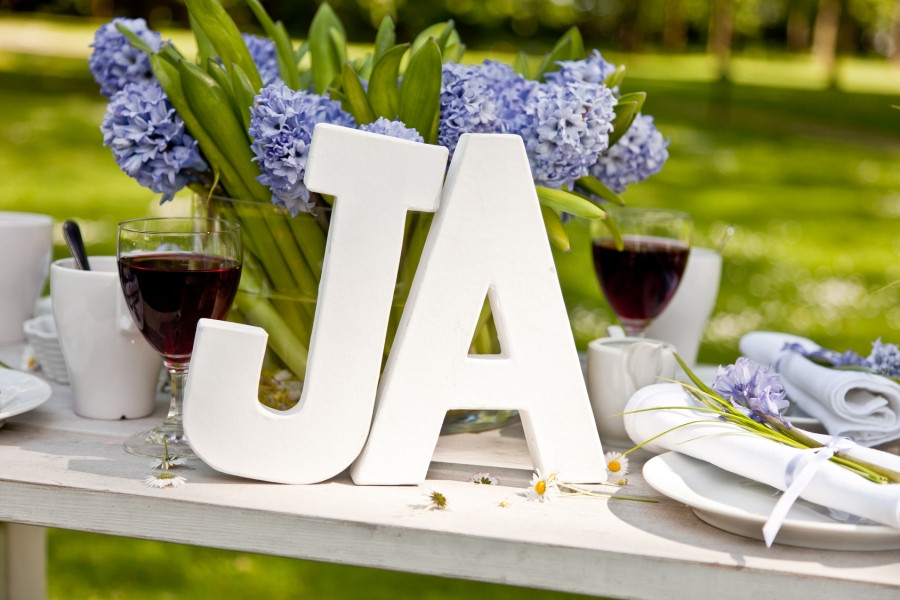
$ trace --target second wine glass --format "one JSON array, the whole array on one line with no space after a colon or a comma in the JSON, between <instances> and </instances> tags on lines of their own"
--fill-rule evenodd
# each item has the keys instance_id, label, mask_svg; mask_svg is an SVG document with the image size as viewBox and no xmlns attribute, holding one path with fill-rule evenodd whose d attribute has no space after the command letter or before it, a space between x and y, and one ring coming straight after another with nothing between
<instances>
[{"instance_id":1,"label":"second wine glass","mask_svg":"<svg viewBox=\"0 0 900 600\"><path fill-rule=\"evenodd\" d=\"M692 220L689 214L680 211L646 208L623 207L610 209L610 222L595 222L592 228L594 266L604 295L629 336L641 336L654 318L660 314L674 294L681 280L687 262L692 230ZM622 245L618 248L611 227L621 235Z\"/></svg>"},{"instance_id":2,"label":"second wine glass","mask_svg":"<svg viewBox=\"0 0 900 600\"><path fill-rule=\"evenodd\" d=\"M168 415L164 423L155 429L137 434L126 440L124 448L132 454L159 457L166 455L190 458L194 456L184 435L182 424L183 393L197 325L201 318L225 319L236 294L241 273L241 241L239 225L222 219L195 217L162 217L124 221L118 225L117 254L120 280L128 308L137 328L156 351L161 354L171 377L171 397Z\"/></svg>"}]
</instances>

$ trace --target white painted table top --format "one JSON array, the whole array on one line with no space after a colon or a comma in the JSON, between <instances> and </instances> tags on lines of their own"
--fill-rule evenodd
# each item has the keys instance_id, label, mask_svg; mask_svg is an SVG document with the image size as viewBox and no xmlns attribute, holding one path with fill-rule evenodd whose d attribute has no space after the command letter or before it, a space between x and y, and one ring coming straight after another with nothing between
<instances>
[{"instance_id":1,"label":"white painted table top","mask_svg":"<svg viewBox=\"0 0 900 600\"><path fill-rule=\"evenodd\" d=\"M43 406L10 419L0 431L0 521L56 527L300 558L623 598L748 597L834 597L897 598L900 594L900 551L842 552L775 546L767 550L762 542L722 532L700 521L689 508L659 495L645 484L640 474L643 459L632 459L628 485L619 493L660 499L658 505L590 497L562 497L551 503L528 501L521 495L533 472L520 428L442 437L424 484L417 486L354 486L346 473L320 485L294 486L262 483L219 474L198 461L184 473L189 483L181 488L150 489L141 480L150 473L149 460L125 454L120 444L128 435L161 423L166 409L162 398L153 417L133 421L94 421L73 415L69 387L52 383L53 397ZM501 477L501 486L474 485L466 480L481 469ZM448 509L423 511L434 490L447 496ZM0 348L0 360L17 365L20 348ZM507 509L498 505L505 499L512 503Z\"/></svg>"}]
</instances>

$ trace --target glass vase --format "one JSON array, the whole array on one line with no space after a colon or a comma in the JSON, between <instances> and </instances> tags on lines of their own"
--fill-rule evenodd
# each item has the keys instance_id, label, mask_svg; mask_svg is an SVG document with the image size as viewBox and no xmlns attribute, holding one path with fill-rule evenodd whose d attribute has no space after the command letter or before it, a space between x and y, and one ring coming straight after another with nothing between
<instances>
[{"instance_id":1,"label":"glass vase","mask_svg":"<svg viewBox=\"0 0 900 600\"><path fill-rule=\"evenodd\" d=\"M242 223L244 258L241 282L229 319L264 328L270 334L259 385L259 402L276 410L287 410L298 403L302 390L321 274L331 207L319 199L313 213L300 213L295 216L274 205L196 194L193 209L196 215L216 216ZM430 215L410 215L407 231L407 247L395 290L384 353L386 359L404 307L408 291L430 222ZM441 430L442 434L484 431L516 424L519 420L517 411L453 410L448 413ZM499 346L487 306L473 341L473 352L486 353L496 352Z\"/></svg>"}]
</instances>

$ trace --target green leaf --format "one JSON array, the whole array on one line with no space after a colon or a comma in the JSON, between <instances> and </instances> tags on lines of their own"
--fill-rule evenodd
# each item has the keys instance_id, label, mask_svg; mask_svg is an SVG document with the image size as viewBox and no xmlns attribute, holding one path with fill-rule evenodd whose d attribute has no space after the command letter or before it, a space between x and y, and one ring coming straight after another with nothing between
<instances>
[{"instance_id":1,"label":"green leaf","mask_svg":"<svg viewBox=\"0 0 900 600\"><path fill-rule=\"evenodd\" d=\"M571 248L569 238L562 222L558 214L549 206L541 205L540 207L542 216L549 240L561 251L568 253Z\"/></svg>"},{"instance_id":2,"label":"green leaf","mask_svg":"<svg viewBox=\"0 0 900 600\"><path fill-rule=\"evenodd\" d=\"M551 52L545 55L541 62L535 75L535 79L542 80L546 72L556 69L555 65L557 61L565 60L564 56L568 56L572 44L571 40L565 38L556 45Z\"/></svg>"},{"instance_id":3,"label":"green leaf","mask_svg":"<svg viewBox=\"0 0 900 600\"><path fill-rule=\"evenodd\" d=\"M595 219L606 217L606 212L596 204L578 195L568 191L540 186L536 186L537 195L542 205L566 212L578 217Z\"/></svg>"},{"instance_id":4,"label":"green leaf","mask_svg":"<svg viewBox=\"0 0 900 600\"><path fill-rule=\"evenodd\" d=\"M444 51L449 41L451 36L455 31L455 26L453 20L446 21L445 27L441 30L440 34L435 41L437 42L439 48L443 54Z\"/></svg>"},{"instance_id":5,"label":"green leaf","mask_svg":"<svg viewBox=\"0 0 900 600\"><path fill-rule=\"evenodd\" d=\"M527 79L530 79L529 73L530 69L527 55L523 52L520 51L516 57L513 65L515 72L521 75Z\"/></svg>"},{"instance_id":6,"label":"green leaf","mask_svg":"<svg viewBox=\"0 0 900 600\"><path fill-rule=\"evenodd\" d=\"M230 100L221 86L210 76L197 66L187 61L181 60L178 71L187 103L203 131L207 133L219 152L226 153L227 159L243 186L250 195L240 196L266 202L271 195L269 191L256 181L260 169L252 162L253 154L250 148L250 140L241 120L230 107ZM220 164L210 156L214 164Z\"/></svg>"},{"instance_id":7,"label":"green leaf","mask_svg":"<svg viewBox=\"0 0 900 600\"><path fill-rule=\"evenodd\" d=\"M189 12L188 16L190 26L196 40L198 51L198 64L206 64L212 59L216 58L216 51L211 41L197 22Z\"/></svg>"},{"instance_id":8,"label":"green leaf","mask_svg":"<svg viewBox=\"0 0 900 600\"><path fill-rule=\"evenodd\" d=\"M221 86L228 96L231 96L232 88L230 77L223 66L219 62L212 58L206 59L206 72Z\"/></svg>"},{"instance_id":9,"label":"green leaf","mask_svg":"<svg viewBox=\"0 0 900 600\"><path fill-rule=\"evenodd\" d=\"M625 134L639 112L646 97L646 92L636 92L620 97L618 102L614 109L615 115L612 124L614 129L610 134L609 147L611 147Z\"/></svg>"},{"instance_id":10,"label":"green leaf","mask_svg":"<svg viewBox=\"0 0 900 600\"><path fill-rule=\"evenodd\" d=\"M268 37L273 41L276 51L276 57L281 77L290 89L299 89L299 76L297 70L297 64L290 39L284 26L280 21L276 23L272 21L259 0L246 0L247 4L256 17Z\"/></svg>"},{"instance_id":11,"label":"green leaf","mask_svg":"<svg viewBox=\"0 0 900 600\"><path fill-rule=\"evenodd\" d=\"M373 64L377 64L380 59L396 44L396 38L394 22L390 15L386 15L382 20L377 33L374 45L374 49Z\"/></svg>"},{"instance_id":12,"label":"green leaf","mask_svg":"<svg viewBox=\"0 0 900 600\"><path fill-rule=\"evenodd\" d=\"M577 27L572 27L557 41L550 53L545 56L541 63L535 76L536 79L542 79L545 73L555 70L557 61L576 60L584 59L584 46L583 39L580 32Z\"/></svg>"},{"instance_id":13,"label":"green leaf","mask_svg":"<svg viewBox=\"0 0 900 600\"><path fill-rule=\"evenodd\" d=\"M465 44L457 44L452 42L447 45L442 54L442 59L444 63L451 62L457 63L461 62L466 48Z\"/></svg>"},{"instance_id":14,"label":"green leaf","mask_svg":"<svg viewBox=\"0 0 900 600\"><path fill-rule=\"evenodd\" d=\"M339 61L342 66L347 62L346 37L343 28L331 27L328 31L329 38L331 42L332 51Z\"/></svg>"},{"instance_id":15,"label":"green leaf","mask_svg":"<svg viewBox=\"0 0 900 600\"><path fill-rule=\"evenodd\" d=\"M335 52L333 37L331 33L332 29L336 30L341 35L344 31L343 27L337 16L328 4L324 3L318 9L311 23L308 37L312 76L315 91L321 95L335 79L340 76L344 60L341 59L340 52Z\"/></svg>"},{"instance_id":16,"label":"green leaf","mask_svg":"<svg viewBox=\"0 0 900 600\"><path fill-rule=\"evenodd\" d=\"M626 72L626 68L623 64L616 67L615 71L611 74L604 80L604 84L609 88L613 88L621 84L624 78Z\"/></svg>"},{"instance_id":17,"label":"green leaf","mask_svg":"<svg viewBox=\"0 0 900 600\"><path fill-rule=\"evenodd\" d=\"M398 82L401 61L410 44L401 44L393 47L382 53L381 58L375 62L369 82L368 96L371 106L376 115L392 120L396 118L398 113L400 92Z\"/></svg>"},{"instance_id":18,"label":"green leaf","mask_svg":"<svg viewBox=\"0 0 900 600\"><path fill-rule=\"evenodd\" d=\"M417 35L412 44L411 50L411 54L414 55L425 45L429 38L434 38L436 42L440 38L445 37L443 44L437 47L440 51L454 44L461 45L461 40L458 33L455 28L451 20L446 22L436 23L425 28Z\"/></svg>"},{"instance_id":19,"label":"green leaf","mask_svg":"<svg viewBox=\"0 0 900 600\"><path fill-rule=\"evenodd\" d=\"M568 37L571 41L570 52L568 57L563 60L582 60L585 56L585 51L583 39L579 29L575 26L573 26L563 35Z\"/></svg>"},{"instance_id":20,"label":"green leaf","mask_svg":"<svg viewBox=\"0 0 900 600\"><path fill-rule=\"evenodd\" d=\"M586 176L576 180L576 186L596 196L620 206L624 206L625 202L622 198L602 182L593 176Z\"/></svg>"},{"instance_id":21,"label":"green leaf","mask_svg":"<svg viewBox=\"0 0 900 600\"><path fill-rule=\"evenodd\" d=\"M345 95L344 108L353 115L359 125L365 124L373 122L376 118L359 78L350 66L349 63L345 63L342 72L342 89Z\"/></svg>"},{"instance_id":22,"label":"green leaf","mask_svg":"<svg viewBox=\"0 0 900 600\"><path fill-rule=\"evenodd\" d=\"M218 0L184 0L195 27L202 30L212 44L226 69L230 70L233 64L239 65L247 75L256 90L263 86L258 71L243 40L239 29Z\"/></svg>"},{"instance_id":23,"label":"green leaf","mask_svg":"<svg viewBox=\"0 0 900 600\"><path fill-rule=\"evenodd\" d=\"M372 66L373 66L371 54L366 54L364 57L355 59L350 63L354 71L364 80L369 80L371 77Z\"/></svg>"},{"instance_id":24,"label":"green leaf","mask_svg":"<svg viewBox=\"0 0 900 600\"><path fill-rule=\"evenodd\" d=\"M250 124L250 112L255 100L256 93L253 89L249 79L240 67L236 66L232 71L232 86L235 103L240 110L239 114L245 130L249 130Z\"/></svg>"},{"instance_id":25,"label":"green leaf","mask_svg":"<svg viewBox=\"0 0 900 600\"><path fill-rule=\"evenodd\" d=\"M441 56L437 44L433 39L428 39L410 59L401 86L398 116L407 126L416 129L425 139L425 143L436 143L436 129L435 124L439 115L439 102L441 82Z\"/></svg>"},{"instance_id":26,"label":"green leaf","mask_svg":"<svg viewBox=\"0 0 900 600\"><path fill-rule=\"evenodd\" d=\"M299 64L300 62L310 50L309 41L306 39L294 53L295 64Z\"/></svg>"},{"instance_id":27,"label":"green leaf","mask_svg":"<svg viewBox=\"0 0 900 600\"><path fill-rule=\"evenodd\" d=\"M638 91L640 92L633 92L620 96L619 99L620 102L636 102L638 105L638 112L642 109L647 96L646 92Z\"/></svg>"},{"instance_id":28,"label":"green leaf","mask_svg":"<svg viewBox=\"0 0 900 600\"><path fill-rule=\"evenodd\" d=\"M127 38L132 46L150 55L154 54L153 49L136 34L131 30L120 23L116 23L116 29Z\"/></svg>"}]
</instances>

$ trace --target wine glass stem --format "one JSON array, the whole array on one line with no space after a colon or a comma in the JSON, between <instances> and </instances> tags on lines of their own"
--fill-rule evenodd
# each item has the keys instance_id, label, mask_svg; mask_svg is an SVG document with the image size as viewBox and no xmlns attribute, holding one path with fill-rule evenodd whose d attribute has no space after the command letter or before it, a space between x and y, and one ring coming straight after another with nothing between
<instances>
[{"instance_id":1,"label":"wine glass stem","mask_svg":"<svg viewBox=\"0 0 900 600\"><path fill-rule=\"evenodd\" d=\"M165 425L174 426L181 430L184 389L186 381L188 368L188 364L169 361L164 361L170 376L171 399L167 417L165 421Z\"/></svg>"}]
</instances>

